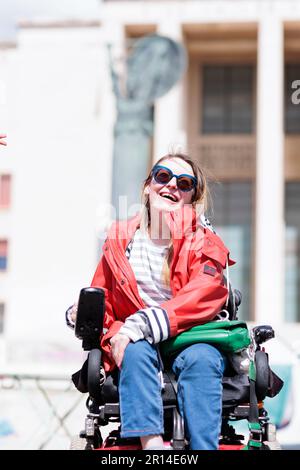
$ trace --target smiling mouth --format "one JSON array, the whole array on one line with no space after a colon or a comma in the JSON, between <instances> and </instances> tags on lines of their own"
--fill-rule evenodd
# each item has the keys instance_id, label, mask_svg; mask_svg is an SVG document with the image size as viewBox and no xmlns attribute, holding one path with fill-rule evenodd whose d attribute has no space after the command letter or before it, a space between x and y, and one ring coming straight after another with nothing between
<instances>
[{"instance_id":1,"label":"smiling mouth","mask_svg":"<svg viewBox=\"0 0 300 470\"><path fill-rule=\"evenodd\" d=\"M178 202L178 198L173 194L167 193L162 193L158 195L162 196L160 197L170 200L172 202Z\"/></svg>"}]
</instances>

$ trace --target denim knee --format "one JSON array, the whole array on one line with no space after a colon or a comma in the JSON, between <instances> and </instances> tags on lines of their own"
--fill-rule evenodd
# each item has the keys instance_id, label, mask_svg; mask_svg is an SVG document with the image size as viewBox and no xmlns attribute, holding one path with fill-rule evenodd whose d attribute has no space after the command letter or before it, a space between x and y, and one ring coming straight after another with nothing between
<instances>
[{"instance_id":1,"label":"denim knee","mask_svg":"<svg viewBox=\"0 0 300 470\"><path fill-rule=\"evenodd\" d=\"M155 347L150 344L145 340L141 340L134 343L132 342L129 343L125 350L124 357L122 363L122 368L128 368L132 369L133 364L135 371L140 368L143 368L145 364L148 364L150 360L157 368L159 364L157 354Z\"/></svg>"},{"instance_id":2,"label":"denim knee","mask_svg":"<svg viewBox=\"0 0 300 470\"><path fill-rule=\"evenodd\" d=\"M203 376L212 375L216 374L222 376L225 366L225 358L221 352L213 346L205 343L199 343L188 347L179 354L175 360L173 365L173 369L176 375L183 369L197 372L198 373Z\"/></svg>"}]
</instances>

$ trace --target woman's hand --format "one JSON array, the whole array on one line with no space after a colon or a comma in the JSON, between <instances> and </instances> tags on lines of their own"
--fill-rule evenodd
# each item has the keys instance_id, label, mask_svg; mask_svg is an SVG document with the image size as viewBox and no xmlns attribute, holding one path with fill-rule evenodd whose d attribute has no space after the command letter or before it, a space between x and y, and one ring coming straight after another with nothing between
<instances>
[{"instance_id":1,"label":"woman's hand","mask_svg":"<svg viewBox=\"0 0 300 470\"><path fill-rule=\"evenodd\" d=\"M2 145L6 146L7 144L5 140L4 139L6 138L6 134L0 134L0 145Z\"/></svg>"},{"instance_id":2,"label":"woman's hand","mask_svg":"<svg viewBox=\"0 0 300 470\"><path fill-rule=\"evenodd\" d=\"M121 334L115 334L110 340L112 356L118 368L120 368L123 360L125 350L130 341L129 337L125 335Z\"/></svg>"},{"instance_id":3,"label":"woman's hand","mask_svg":"<svg viewBox=\"0 0 300 470\"><path fill-rule=\"evenodd\" d=\"M75 324L76 322L78 306L78 302L75 302L71 308L70 311L70 320Z\"/></svg>"}]
</instances>

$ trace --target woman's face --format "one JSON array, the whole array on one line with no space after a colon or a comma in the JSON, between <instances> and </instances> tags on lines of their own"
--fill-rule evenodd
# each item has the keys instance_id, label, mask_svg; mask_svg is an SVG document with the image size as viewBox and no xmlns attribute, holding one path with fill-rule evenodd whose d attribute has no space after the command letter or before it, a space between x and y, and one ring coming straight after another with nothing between
<instances>
[{"instance_id":1,"label":"woman's face","mask_svg":"<svg viewBox=\"0 0 300 470\"><path fill-rule=\"evenodd\" d=\"M182 207L186 204L191 204L195 189L187 192L181 191L177 186L177 180L174 176L168 183L164 184L157 183L153 177L150 183L145 189L145 193L149 195L150 208L160 211L164 211L168 212L176 210ZM194 176L192 168L188 163L181 159L177 158L172 158L161 161L159 164L171 170L173 174L178 175L184 174Z\"/></svg>"}]
</instances>

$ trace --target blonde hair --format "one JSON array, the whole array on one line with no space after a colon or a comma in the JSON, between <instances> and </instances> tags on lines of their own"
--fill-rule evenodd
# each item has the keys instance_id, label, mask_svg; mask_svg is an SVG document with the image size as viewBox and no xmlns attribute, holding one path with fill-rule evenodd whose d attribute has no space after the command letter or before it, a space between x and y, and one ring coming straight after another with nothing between
<instances>
[{"instance_id":1,"label":"blonde hair","mask_svg":"<svg viewBox=\"0 0 300 470\"><path fill-rule=\"evenodd\" d=\"M153 176L153 168L157 165L161 164L164 160L177 158L182 160L190 165L197 180L197 184L192 199L191 204L199 216L207 209L208 192L207 181L203 171L196 162L183 153L169 153L158 160L153 167L143 184L142 191L142 199L141 220L140 227L142 231L147 232L151 223L151 218L149 196L150 195L145 193L146 186L149 186ZM162 273L162 277L165 284L169 286L170 280L170 267L173 256L173 245L171 239L164 262Z\"/></svg>"}]
</instances>

